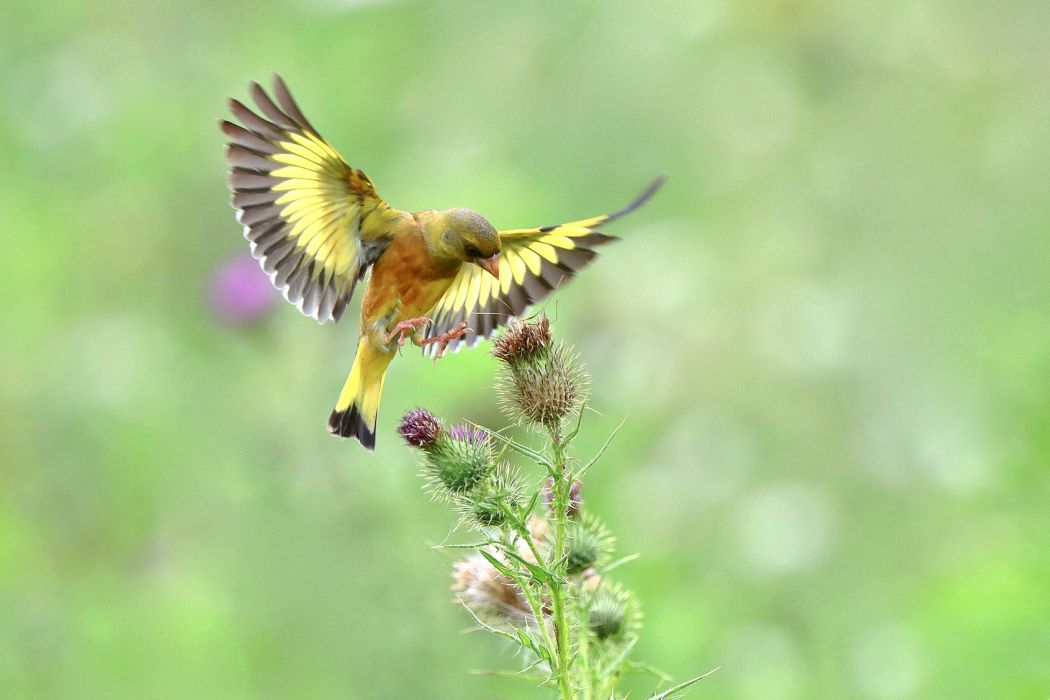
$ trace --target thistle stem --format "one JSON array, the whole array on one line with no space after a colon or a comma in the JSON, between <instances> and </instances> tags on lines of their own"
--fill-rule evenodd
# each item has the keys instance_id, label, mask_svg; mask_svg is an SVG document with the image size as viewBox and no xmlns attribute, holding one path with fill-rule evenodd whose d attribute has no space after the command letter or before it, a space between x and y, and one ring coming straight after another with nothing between
<instances>
[{"instance_id":1,"label":"thistle stem","mask_svg":"<svg viewBox=\"0 0 1050 700\"><path fill-rule=\"evenodd\" d=\"M555 529L554 547L551 554L552 564L564 581L565 572L565 535L570 486L571 482L566 467L565 445L561 437L560 425L549 426L549 433L551 438L553 494L552 513ZM557 679L562 698L569 700L574 698L569 682L570 660L569 626L566 611L566 595L561 585L551 585L551 600L556 639L558 660Z\"/></svg>"},{"instance_id":2,"label":"thistle stem","mask_svg":"<svg viewBox=\"0 0 1050 700\"><path fill-rule=\"evenodd\" d=\"M524 594L538 624L546 646L548 650L552 650L557 645L551 637L544 619L542 600L536 597L532 592L527 580L523 579L515 582ZM505 509L505 513L508 517L514 529L525 542L538 565L549 570L549 564L543 558L525 523L511 509ZM508 550L512 549L508 544Z\"/></svg>"}]
</instances>

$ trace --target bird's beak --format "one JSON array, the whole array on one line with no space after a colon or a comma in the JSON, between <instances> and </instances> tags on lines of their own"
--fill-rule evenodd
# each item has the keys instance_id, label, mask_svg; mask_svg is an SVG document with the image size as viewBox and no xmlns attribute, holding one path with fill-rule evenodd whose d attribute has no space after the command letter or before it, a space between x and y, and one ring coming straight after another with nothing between
<instances>
[{"instance_id":1,"label":"bird's beak","mask_svg":"<svg viewBox=\"0 0 1050 700\"><path fill-rule=\"evenodd\" d=\"M499 279L499 255L498 253L488 258L478 259L475 262L478 266L487 271L497 279Z\"/></svg>"}]
</instances>

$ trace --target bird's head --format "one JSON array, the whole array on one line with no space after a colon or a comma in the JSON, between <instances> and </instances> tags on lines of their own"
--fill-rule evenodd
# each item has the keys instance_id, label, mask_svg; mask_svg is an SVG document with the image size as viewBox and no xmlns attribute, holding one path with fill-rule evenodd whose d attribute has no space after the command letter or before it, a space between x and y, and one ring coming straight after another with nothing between
<instances>
[{"instance_id":1,"label":"bird's head","mask_svg":"<svg viewBox=\"0 0 1050 700\"><path fill-rule=\"evenodd\" d=\"M481 215L469 209L452 209L447 212L444 231L442 235L442 242L448 253L462 262L474 263L499 279L500 238L497 230Z\"/></svg>"}]
</instances>

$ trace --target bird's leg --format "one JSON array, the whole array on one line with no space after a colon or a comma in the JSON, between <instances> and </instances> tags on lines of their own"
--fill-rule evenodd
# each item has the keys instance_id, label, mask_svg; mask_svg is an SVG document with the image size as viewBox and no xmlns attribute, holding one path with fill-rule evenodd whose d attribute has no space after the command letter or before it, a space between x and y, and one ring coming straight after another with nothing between
<instances>
[{"instance_id":1,"label":"bird's leg","mask_svg":"<svg viewBox=\"0 0 1050 700\"><path fill-rule=\"evenodd\" d=\"M433 337L427 338L422 341L421 345L425 345L433 343L438 343L438 350L435 356L435 360L442 357L445 350L450 342L455 339L463 337L468 331L468 327L466 321L462 321L455 327L446 332Z\"/></svg>"},{"instance_id":2,"label":"bird's leg","mask_svg":"<svg viewBox=\"0 0 1050 700\"><path fill-rule=\"evenodd\" d=\"M423 338L423 330L433 322L427 317L417 317L399 322L395 326L387 335L386 342L389 343L396 338L398 347L401 348L410 337L416 345L421 345L425 342Z\"/></svg>"}]
</instances>

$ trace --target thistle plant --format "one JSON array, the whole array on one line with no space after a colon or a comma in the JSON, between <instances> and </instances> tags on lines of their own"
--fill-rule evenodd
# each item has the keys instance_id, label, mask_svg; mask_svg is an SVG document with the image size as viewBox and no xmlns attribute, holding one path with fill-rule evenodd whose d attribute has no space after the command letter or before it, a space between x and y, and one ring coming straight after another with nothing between
<instances>
[{"instance_id":1,"label":"thistle plant","mask_svg":"<svg viewBox=\"0 0 1050 700\"><path fill-rule=\"evenodd\" d=\"M604 700L622 697L620 683L626 673L654 674L664 686L672 679L632 657L642 619L636 595L612 579L610 573L636 556L615 557L615 540L606 525L587 508L583 496L584 478L612 441L611 435L594 459L581 463L570 451L581 426L588 392L588 375L571 348L553 340L548 319L542 315L534 322L515 321L495 338L492 354L501 362L496 384L503 411L513 423L529 428L535 440L520 441L504 433L468 423L448 426L423 408L405 414L398 431L407 444L420 452L420 471L427 491L435 498L452 506L461 528L479 534L474 543L444 546L472 552L454 563L452 590L478 628L502 638L520 651L525 664L519 670L490 673L523 680L548 688L556 697ZM676 697L701 676L649 696L655 699ZM532 463L526 471L517 462Z\"/></svg>"}]
</instances>

